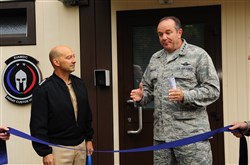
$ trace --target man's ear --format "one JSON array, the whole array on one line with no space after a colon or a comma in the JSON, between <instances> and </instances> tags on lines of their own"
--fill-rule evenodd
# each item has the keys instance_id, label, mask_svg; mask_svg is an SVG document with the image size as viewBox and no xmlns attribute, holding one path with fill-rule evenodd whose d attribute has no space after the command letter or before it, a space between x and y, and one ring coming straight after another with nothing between
<instances>
[{"instance_id":1,"label":"man's ear","mask_svg":"<svg viewBox=\"0 0 250 165\"><path fill-rule=\"evenodd\" d=\"M59 60L56 58L52 60L54 61L53 62L54 66L59 66L60 64Z\"/></svg>"},{"instance_id":2,"label":"man's ear","mask_svg":"<svg viewBox=\"0 0 250 165\"><path fill-rule=\"evenodd\" d=\"M181 38L183 31L183 29L181 28L179 29L178 30L178 38Z\"/></svg>"}]
</instances>

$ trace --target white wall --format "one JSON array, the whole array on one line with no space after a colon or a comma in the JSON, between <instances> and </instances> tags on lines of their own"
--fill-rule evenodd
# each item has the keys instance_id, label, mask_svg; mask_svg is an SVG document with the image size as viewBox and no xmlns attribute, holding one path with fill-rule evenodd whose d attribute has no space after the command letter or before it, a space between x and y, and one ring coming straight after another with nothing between
<instances>
[{"instance_id":1,"label":"white wall","mask_svg":"<svg viewBox=\"0 0 250 165\"><path fill-rule=\"evenodd\" d=\"M162 8L166 8L210 5L221 4L222 8L222 65L223 89L224 122L225 126L230 124L234 121L250 120L250 93L249 89L250 81L250 61L246 59L250 52L250 1L246 0L206 0L202 1L192 0L187 1L185 0L173 0L173 4L164 4L166 5L159 4L159 0L117 0L112 0L112 54L113 84L113 91L114 101L113 105L114 109L114 121L118 122L118 99L118 93L117 86L118 88L117 77L118 72L117 61L117 46L116 17L116 11L127 10L149 9ZM234 165L238 164L238 156L239 139L236 138L229 133L225 133L225 161L227 165ZM119 131L117 127L114 127L114 136L115 142L114 144L115 148L119 148ZM119 155L115 155L115 161L117 165L119 161Z\"/></svg>"},{"instance_id":2,"label":"white wall","mask_svg":"<svg viewBox=\"0 0 250 165\"><path fill-rule=\"evenodd\" d=\"M38 66L42 73L42 77L45 78L52 74L53 70L49 61L48 54L51 48L59 44L64 44L70 46L74 50L76 57L77 62L75 74L80 76L80 54L79 15L79 11L78 7L65 7L60 1L56 0L36 0L36 30L37 44L30 46L8 46L0 47L0 64L1 62L0 70L1 74L6 66L4 61L12 56L20 53L29 55L38 60L39 61ZM3 125L9 126L27 133L30 134L29 130L30 108L30 104L22 106L13 104L5 99L6 94L2 87L0 89L0 124ZM30 164L41 164L42 160L34 151L32 147L30 142L17 137L11 136L11 140L7 141L7 147L9 160L9 164L21 164L25 165Z\"/></svg>"}]
</instances>

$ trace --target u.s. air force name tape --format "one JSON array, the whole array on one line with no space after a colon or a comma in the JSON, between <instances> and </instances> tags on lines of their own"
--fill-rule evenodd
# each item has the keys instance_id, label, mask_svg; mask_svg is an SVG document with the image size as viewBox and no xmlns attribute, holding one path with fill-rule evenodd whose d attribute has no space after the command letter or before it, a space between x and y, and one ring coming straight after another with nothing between
<instances>
[{"instance_id":1,"label":"u.s. air force name tape","mask_svg":"<svg viewBox=\"0 0 250 165\"><path fill-rule=\"evenodd\" d=\"M122 153L137 152L143 152L157 150L165 149L169 148L173 148L181 146L186 145L200 141L206 140L215 135L219 133L226 132L234 132L228 128L232 126L230 125L228 126L200 134L186 138L174 141L161 144L153 146L149 146L145 147L128 149L120 150L96 150L93 152L111 152L109 153L118 152ZM53 146L67 149L76 150L76 149L70 147L64 146L59 145L47 142L37 138L31 136L23 132L17 130L13 128L9 128L8 133L31 141L50 146ZM248 164L247 159L247 145L245 137L243 136L240 141L241 143L244 147L242 148L241 146L241 152L240 159L243 159L238 162L242 162L243 163L239 165L246 165ZM5 149L5 152L0 152L3 155L0 155L0 165L4 154L6 155L6 161L7 159L7 154ZM87 150L80 150L84 152Z\"/></svg>"}]
</instances>

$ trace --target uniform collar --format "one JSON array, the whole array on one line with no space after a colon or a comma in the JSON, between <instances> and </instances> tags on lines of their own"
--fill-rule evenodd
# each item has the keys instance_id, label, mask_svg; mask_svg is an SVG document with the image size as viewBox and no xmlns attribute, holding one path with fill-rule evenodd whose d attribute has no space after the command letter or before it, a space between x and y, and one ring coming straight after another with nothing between
<instances>
[{"instance_id":1,"label":"uniform collar","mask_svg":"<svg viewBox=\"0 0 250 165\"><path fill-rule=\"evenodd\" d=\"M178 55L176 55L175 54L175 59L176 57L177 56L181 55L182 56L186 54L186 52L185 54L188 44L185 39L182 39L183 42L180 48L179 49ZM165 49L161 49L163 50L160 50L160 53L155 57L159 58L163 56L167 56L166 55Z\"/></svg>"},{"instance_id":2,"label":"uniform collar","mask_svg":"<svg viewBox=\"0 0 250 165\"><path fill-rule=\"evenodd\" d=\"M183 42L180 48L179 55L185 55L186 53L185 54L187 47L188 44L185 39L182 39Z\"/></svg>"}]
</instances>

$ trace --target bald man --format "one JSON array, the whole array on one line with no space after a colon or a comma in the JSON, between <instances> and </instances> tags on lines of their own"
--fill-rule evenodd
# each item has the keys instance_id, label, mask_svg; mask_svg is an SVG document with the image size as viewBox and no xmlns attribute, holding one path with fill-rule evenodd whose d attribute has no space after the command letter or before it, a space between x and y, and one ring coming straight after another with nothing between
<instances>
[{"instance_id":1,"label":"bald man","mask_svg":"<svg viewBox=\"0 0 250 165\"><path fill-rule=\"evenodd\" d=\"M46 146L47 145L40 144L33 142L33 147L39 156L43 157L43 163L47 165L84 165L86 161L86 154L92 154L93 150L92 137L93 139L92 116L89 104L87 90L83 80L72 74L71 73L75 71L75 63L76 65L75 55L71 48L62 44L51 49L49 56L50 61L54 69L53 73L50 77L45 79L39 86L34 89L33 94L33 99L31 109L31 114L30 125L31 135L35 137L51 143L58 144L76 149L77 150L70 150L62 148ZM78 151L80 150L83 150L87 152Z\"/></svg>"}]
</instances>

